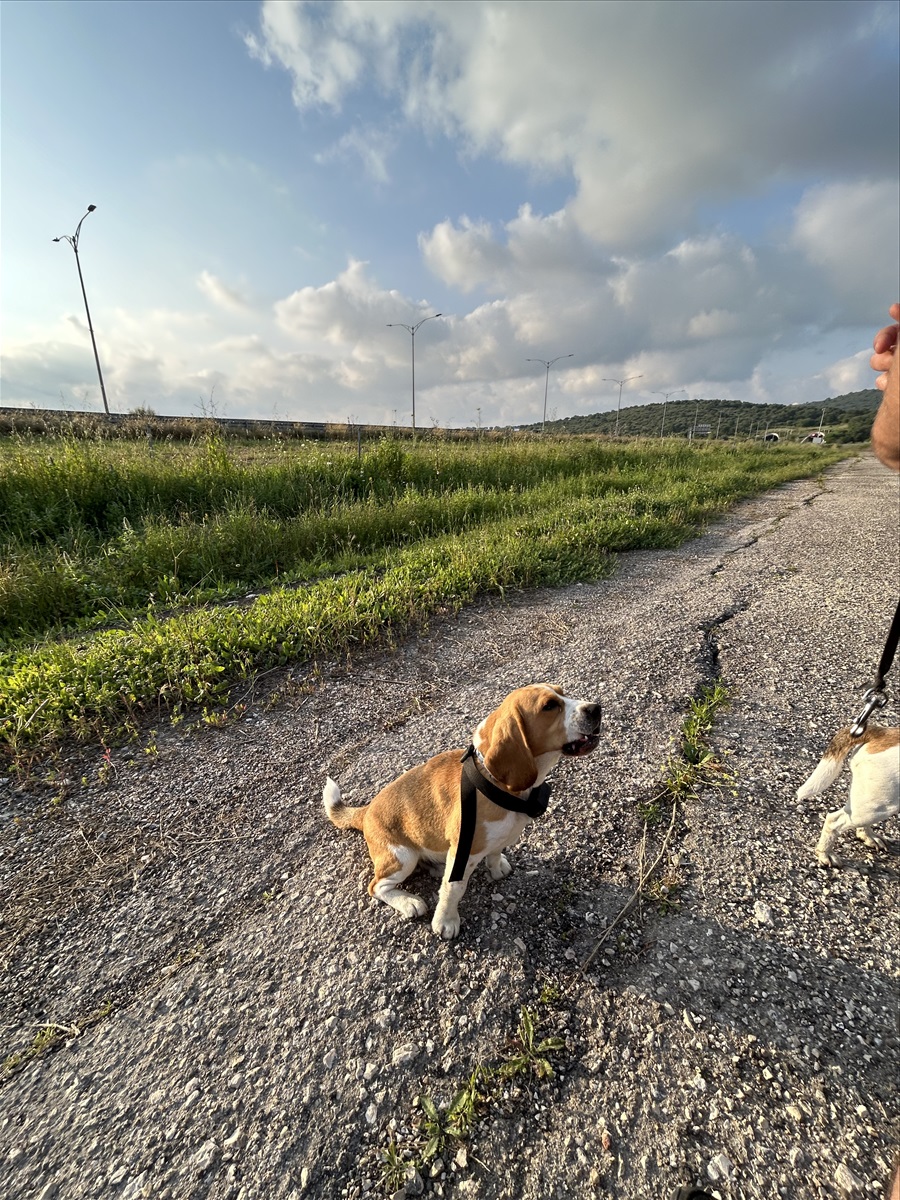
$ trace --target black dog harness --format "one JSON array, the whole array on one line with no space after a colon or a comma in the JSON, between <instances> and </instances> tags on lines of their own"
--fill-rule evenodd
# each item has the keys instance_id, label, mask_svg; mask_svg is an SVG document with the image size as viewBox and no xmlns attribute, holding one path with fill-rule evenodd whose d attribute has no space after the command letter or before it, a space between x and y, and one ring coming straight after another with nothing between
<instances>
[{"instance_id":1,"label":"black dog harness","mask_svg":"<svg viewBox=\"0 0 900 1200\"><path fill-rule=\"evenodd\" d=\"M461 760L462 768L460 790L460 832L452 870L449 879L450 883L462 881L472 846L475 828L478 792L503 809L523 814L535 819L543 815L548 807L551 786L545 782L533 789L527 799L523 799L506 791L485 777L478 767L474 744L470 746Z\"/></svg>"}]
</instances>

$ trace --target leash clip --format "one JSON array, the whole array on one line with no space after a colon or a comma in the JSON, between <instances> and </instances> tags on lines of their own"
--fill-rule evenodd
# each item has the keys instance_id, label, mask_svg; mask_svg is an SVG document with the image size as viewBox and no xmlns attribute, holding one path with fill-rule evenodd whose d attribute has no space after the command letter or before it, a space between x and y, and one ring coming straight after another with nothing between
<instances>
[{"instance_id":1,"label":"leash clip","mask_svg":"<svg viewBox=\"0 0 900 1200\"><path fill-rule=\"evenodd\" d=\"M859 738L865 731L868 720L873 713L885 707L888 701L887 695L883 691L873 688L864 693L863 706L850 730L851 736Z\"/></svg>"}]
</instances>

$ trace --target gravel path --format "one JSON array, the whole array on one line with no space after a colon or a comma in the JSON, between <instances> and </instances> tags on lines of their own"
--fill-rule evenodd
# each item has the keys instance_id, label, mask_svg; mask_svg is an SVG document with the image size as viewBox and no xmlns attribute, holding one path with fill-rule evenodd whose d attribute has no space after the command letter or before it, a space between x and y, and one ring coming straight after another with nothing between
<instances>
[{"instance_id":1,"label":"gravel path","mask_svg":"<svg viewBox=\"0 0 900 1200\"><path fill-rule=\"evenodd\" d=\"M870 683L897 597L898 479L867 456L749 502L680 551L625 554L613 579L479 606L432 622L429 632L388 654L268 676L250 696L242 720L193 732L166 727L110 757L71 756L54 780L25 790L1 784L4 1081L0 1094L0 1186L9 1198L256 1199L431 1194L496 1200L605 1197L654 1200L695 1179L723 1198L881 1197L898 1147L898 860L845 838L843 871L819 869L813 854L826 804L793 798L835 730L850 720ZM559 764L549 811L509 854L515 871L503 882L476 877L462 906L463 932L452 944L368 898L364 841L327 824L319 800L326 770L359 801L404 768L468 739L473 726L513 687L548 678L604 705L604 741L593 757ZM565 1039L548 1082L522 1071L495 1085L466 1143L448 1140L428 1168L382 1179L381 1153L392 1141L399 1159L416 1150L420 1093L445 1106L475 1066L509 1063L523 1007L538 1021L538 1036ZM654 803L691 696L718 678L731 690L710 741L728 773L671 817L668 800L645 835L641 813ZM642 900L611 928L660 849L662 863ZM410 885L432 903L437 883L415 876ZM880 721L898 724L895 700ZM826 798L836 808L845 779Z\"/></svg>"}]
</instances>

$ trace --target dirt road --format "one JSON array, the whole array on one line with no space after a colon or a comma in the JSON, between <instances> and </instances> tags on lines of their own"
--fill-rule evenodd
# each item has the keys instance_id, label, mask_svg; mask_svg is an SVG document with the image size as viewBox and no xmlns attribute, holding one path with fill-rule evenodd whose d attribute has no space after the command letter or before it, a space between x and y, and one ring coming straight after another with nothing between
<instances>
[{"instance_id":1,"label":"dirt road","mask_svg":"<svg viewBox=\"0 0 900 1200\"><path fill-rule=\"evenodd\" d=\"M898 860L845 838L843 871L822 870L812 854L827 804L793 798L835 730L851 719L873 674L897 599L898 479L867 456L754 500L678 551L625 555L611 580L476 606L387 654L269 676L247 697L244 719L196 732L165 728L110 756L75 756L38 792L0 786L4 944L2 1010L6 1063L0 1098L0 1169L9 1198L208 1200L432 1194L497 1200L600 1197L654 1200L695 1179L724 1200L881 1196L898 1147ZM462 905L463 932L452 944L368 898L364 841L325 822L319 797L326 770L359 802L399 771L445 748L467 744L474 725L514 686L547 678L604 705L604 739L594 756L557 767L550 810L509 854L515 871L500 883L477 877ZM732 695L710 738L721 778L675 812L658 795L691 696L720 679ZM465 1143L448 1138L426 1167L402 1158L422 1151L420 1094L444 1106L478 1064L507 1066ZM523 1008L564 1048L541 1053L556 1069L551 1081L512 1067ZM640 901L613 927L637 887L640 870L662 851L659 870ZM437 885L427 876L410 883L431 905ZM395 1170L383 1181L381 1152L393 1144ZM896 699L880 720L897 725ZM660 810L645 836L642 813ZM826 799L837 808L845 780Z\"/></svg>"}]
</instances>

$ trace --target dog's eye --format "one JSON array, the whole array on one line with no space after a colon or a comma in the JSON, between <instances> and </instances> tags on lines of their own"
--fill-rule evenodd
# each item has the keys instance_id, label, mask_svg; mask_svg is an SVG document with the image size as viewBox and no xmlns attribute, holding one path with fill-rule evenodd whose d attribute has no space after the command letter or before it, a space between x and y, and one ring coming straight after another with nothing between
<instances>
[{"instance_id":1,"label":"dog's eye","mask_svg":"<svg viewBox=\"0 0 900 1200\"><path fill-rule=\"evenodd\" d=\"M542 707L542 711L546 712L555 710L559 708L560 704L559 700L555 698L551 698L546 701Z\"/></svg>"}]
</instances>

